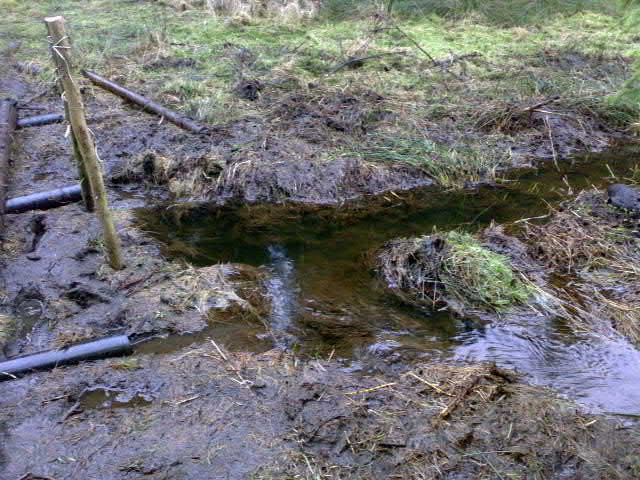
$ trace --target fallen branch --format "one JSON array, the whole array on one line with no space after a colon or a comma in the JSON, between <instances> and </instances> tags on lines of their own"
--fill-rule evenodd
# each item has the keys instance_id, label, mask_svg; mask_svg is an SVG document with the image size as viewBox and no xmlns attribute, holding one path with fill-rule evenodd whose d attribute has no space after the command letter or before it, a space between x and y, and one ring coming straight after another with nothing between
<instances>
[{"instance_id":1,"label":"fallen branch","mask_svg":"<svg viewBox=\"0 0 640 480\"><path fill-rule=\"evenodd\" d=\"M209 132L208 127L202 125L152 101L143 96L125 88L95 73L84 70L81 72L96 85L124 99L141 106L145 110L159 115L182 128L200 134L205 134Z\"/></svg>"},{"instance_id":2,"label":"fallen branch","mask_svg":"<svg viewBox=\"0 0 640 480\"><path fill-rule=\"evenodd\" d=\"M5 208L4 208L8 183L9 156L13 133L16 127L17 113L17 102L13 99L4 99L0 105L0 234L4 229L4 218Z\"/></svg>"},{"instance_id":3,"label":"fallen branch","mask_svg":"<svg viewBox=\"0 0 640 480\"><path fill-rule=\"evenodd\" d=\"M5 206L5 214L16 214L34 210L46 210L55 208L72 203L78 202L82 200L82 192L80 184L49 191L34 193L29 195L12 198L7 200Z\"/></svg>"}]
</instances>

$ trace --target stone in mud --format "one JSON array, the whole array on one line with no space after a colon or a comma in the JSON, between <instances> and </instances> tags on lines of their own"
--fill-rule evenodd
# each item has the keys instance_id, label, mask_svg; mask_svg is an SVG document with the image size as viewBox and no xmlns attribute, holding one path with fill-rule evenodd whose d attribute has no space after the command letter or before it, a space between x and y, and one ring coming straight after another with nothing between
<instances>
[{"instance_id":1,"label":"stone in mud","mask_svg":"<svg viewBox=\"0 0 640 480\"><path fill-rule=\"evenodd\" d=\"M640 191L627 185L621 184L613 184L608 187L608 203L618 207L639 211L640 211Z\"/></svg>"}]
</instances>

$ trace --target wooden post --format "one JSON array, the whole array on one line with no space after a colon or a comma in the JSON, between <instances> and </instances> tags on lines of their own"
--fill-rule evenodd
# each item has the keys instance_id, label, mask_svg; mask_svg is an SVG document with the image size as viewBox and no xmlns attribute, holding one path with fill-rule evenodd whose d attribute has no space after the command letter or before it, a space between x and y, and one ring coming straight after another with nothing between
<instances>
[{"instance_id":1,"label":"wooden post","mask_svg":"<svg viewBox=\"0 0 640 480\"><path fill-rule=\"evenodd\" d=\"M75 137L77 149L80 155L95 203L97 212L102 224L104 241L111 267L115 269L120 269L124 267L121 249L120 241L115 228L112 215L108 205L107 194L102 175L101 167L93 140L86 121L81 95L78 87L71 75L70 66L68 60L69 48L64 46L60 41L66 39L66 35L64 27L64 18L60 16L44 18L52 42L51 47L51 54L57 69L57 73L64 91L63 95L72 131Z\"/></svg>"},{"instance_id":2,"label":"wooden post","mask_svg":"<svg viewBox=\"0 0 640 480\"><path fill-rule=\"evenodd\" d=\"M65 31L63 17L49 17L44 19L47 27L50 45L50 50L54 64L58 69L58 60L64 60L65 68L70 74L72 62L71 51L71 43ZM85 163L82 157L82 152L79 150L77 140L72 125L71 137L74 155L78 168L80 184L82 188L83 200L87 211L92 212L95 210L95 196L87 176ZM65 90L62 81L62 76L59 72L58 77L58 85L61 95ZM66 121L70 123L69 107L68 102L64 102L65 115Z\"/></svg>"},{"instance_id":3,"label":"wooden post","mask_svg":"<svg viewBox=\"0 0 640 480\"><path fill-rule=\"evenodd\" d=\"M6 196L8 184L8 178L10 150L13 133L16 127L17 113L16 107L17 103L15 99L4 99L0 105L0 233L4 232L5 224L5 218L4 220Z\"/></svg>"}]
</instances>

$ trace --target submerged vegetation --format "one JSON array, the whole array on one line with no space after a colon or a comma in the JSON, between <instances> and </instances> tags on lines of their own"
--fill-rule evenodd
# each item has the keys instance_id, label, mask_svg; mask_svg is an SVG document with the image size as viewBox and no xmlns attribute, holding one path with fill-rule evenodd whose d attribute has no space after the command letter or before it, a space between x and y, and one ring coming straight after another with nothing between
<instances>
[{"instance_id":1,"label":"submerged vegetation","mask_svg":"<svg viewBox=\"0 0 640 480\"><path fill-rule=\"evenodd\" d=\"M479 241L469 234L454 231L447 234L445 239L452 246L443 264L443 268L440 278L447 292L455 296L459 301L476 305L485 305L497 310L516 304L524 302L531 296L531 292L514 271L508 258L504 255L496 253L481 245Z\"/></svg>"},{"instance_id":2,"label":"submerged vegetation","mask_svg":"<svg viewBox=\"0 0 640 480\"><path fill-rule=\"evenodd\" d=\"M595 332L611 337L620 334L636 345L640 343L640 244L637 231L637 213L608 205L606 194L596 190L583 192L553 209L539 220L525 219L500 227L490 227L479 232L478 237L456 231L409 239L400 239L389 242L377 257L379 273L394 294L407 303L431 309L445 307L464 314L476 309L500 312L511 306L526 305L537 315L560 318L576 332Z\"/></svg>"}]
</instances>

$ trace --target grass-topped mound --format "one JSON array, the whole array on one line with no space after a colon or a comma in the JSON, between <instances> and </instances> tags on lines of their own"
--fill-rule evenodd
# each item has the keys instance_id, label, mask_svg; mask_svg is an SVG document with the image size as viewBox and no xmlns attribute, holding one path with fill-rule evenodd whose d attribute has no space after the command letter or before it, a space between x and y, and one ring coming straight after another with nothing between
<instances>
[{"instance_id":1,"label":"grass-topped mound","mask_svg":"<svg viewBox=\"0 0 640 480\"><path fill-rule=\"evenodd\" d=\"M410 239L400 239L389 242L378 256L378 268L383 278L395 293L403 300L415 305L436 307L447 305L455 310L480 309L499 311L511 306L525 302L531 293L528 287L517 275L506 256L489 250L470 234L453 231L445 234L438 234Z\"/></svg>"}]
</instances>

